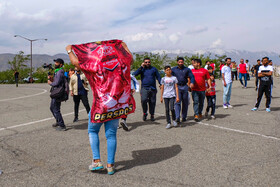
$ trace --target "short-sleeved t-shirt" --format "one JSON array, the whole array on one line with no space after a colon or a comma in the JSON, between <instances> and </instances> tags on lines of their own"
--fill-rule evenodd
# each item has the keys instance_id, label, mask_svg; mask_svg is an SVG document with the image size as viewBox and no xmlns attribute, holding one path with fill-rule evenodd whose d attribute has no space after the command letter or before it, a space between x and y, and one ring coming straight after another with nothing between
<instances>
[{"instance_id":1,"label":"short-sleeved t-shirt","mask_svg":"<svg viewBox=\"0 0 280 187\"><path fill-rule=\"evenodd\" d=\"M238 65L239 73L240 73L244 74L248 72L247 71L248 65L245 63L241 64Z\"/></svg>"},{"instance_id":2,"label":"short-sleeved t-shirt","mask_svg":"<svg viewBox=\"0 0 280 187\"><path fill-rule=\"evenodd\" d=\"M267 85L272 83L272 77L270 76L263 76L265 77L260 77L260 83L263 84ZM273 73L273 67L269 65L267 66L263 66L263 65L259 67L259 69L258 73L264 72L268 72L272 71Z\"/></svg>"},{"instance_id":3,"label":"short-sleeved t-shirt","mask_svg":"<svg viewBox=\"0 0 280 187\"><path fill-rule=\"evenodd\" d=\"M212 96L216 95L216 90L215 92L216 85L214 80L212 83L211 81L211 85L210 88L207 82L206 83L206 87L211 89L210 90L209 92L206 92L206 96Z\"/></svg>"},{"instance_id":4,"label":"short-sleeved t-shirt","mask_svg":"<svg viewBox=\"0 0 280 187\"><path fill-rule=\"evenodd\" d=\"M226 84L228 84L232 82L231 71L230 67L225 65L225 67L224 65L221 71L224 75L225 80Z\"/></svg>"},{"instance_id":5,"label":"short-sleeved t-shirt","mask_svg":"<svg viewBox=\"0 0 280 187\"><path fill-rule=\"evenodd\" d=\"M93 101L91 111L91 122L96 123L102 123L111 120L121 118L126 118L127 115L135 111L135 102L131 92L131 87L130 66L133 59L132 54L128 52L122 44L122 40L111 40L107 41L95 42L77 45L72 45L73 50L78 58L81 69L87 78L92 89L93 97Z\"/></svg>"},{"instance_id":6,"label":"short-sleeved t-shirt","mask_svg":"<svg viewBox=\"0 0 280 187\"><path fill-rule=\"evenodd\" d=\"M171 98L176 97L175 84L179 83L178 82L177 78L174 76L168 77L166 76L161 79L161 85L164 85L163 98Z\"/></svg>"},{"instance_id":7,"label":"short-sleeved t-shirt","mask_svg":"<svg viewBox=\"0 0 280 187\"><path fill-rule=\"evenodd\" d=\"M195 79L195 83L193 88L191 89L194 91L205 91L206 89L205 81L209 79L210 77L209 73L206 69L202 68L198 69L192 69L192 73L193 73Z\"/></svg>"}]
</instances>

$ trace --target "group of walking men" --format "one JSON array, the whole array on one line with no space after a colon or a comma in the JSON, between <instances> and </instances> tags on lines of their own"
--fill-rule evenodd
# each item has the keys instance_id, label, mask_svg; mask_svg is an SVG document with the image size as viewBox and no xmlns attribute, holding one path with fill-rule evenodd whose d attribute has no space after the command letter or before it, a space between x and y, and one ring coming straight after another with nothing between
<instances>
[{"instance_id":1,"label":"group of walking men","mask_svg":"<svg viewBox=\"0 0 280 187\"><path fill-rule=\"evenodd\" d=\"M174 100L174 105L170 105L166 111L167 118L169 115L170 109L174 116L173 124L176 126L181 122L185 122L187 117L190 98L189 91L191 91L193 102L194 118L197 122L202 118L202 114L205 98L211 87L207 87L204 85L213 85L213 81L210 80L210 75L214 76L214 72L210 73L205 69L213 69L210 63L206 64L207 68L202 68L202 63L200 59L193 59L192 64L188 67L184 66L184 57L179 57L177 60L177 66L170 69L172 76L176 77L176 84L178 91L179 102ZM148 108L150 115L150 120L154 122L155 118L156 95L157 93L156 79L160 86L163 84L162 79L157 69L151 65L151 60L146 57L141 65L133 74L134 76L141 75L141 103L143 114L143 121L146 121L148 116ZM77 67L76 66L75 69L69 69L69 83L70 93L73 97L74 105L74 122L78 122L79 104L81 100L86 109L89 114L90 108L88 101L88 81L83 73ZM269 60L267 56L262 59L263 66L258 59L258 64L254 66L254 72L256 79L256 90L258 87L258 96L256 104L252 110L256 111L260 104L263 93L264 93L267 99L266 104L266 111L270 113L272 74L273 70L272 66L268 66ZM247 88L247 82L248 64L244 63L244 59L240 59L240 63L237 68L233 65L236 63L231 64L231 58L226 58L224 66L221 69L221 74L223 86L223 108L233 108L230 103L233 75L232 69L236 68L238 71L239 78L243 88ZM57 122L52 126L57 128L57 130L64 130L66 129L60 110L60 104L62 103L52 99L50 108ZM56 77L54 83L50 80L47 82L52 86L63 84L64 74L62 67L65 62L61 59L55 59L55 66L56 70L54 76ZM216 98L215 93L207 104L211 103L208 108L212 106L211 118L214 118ZM122 124L127 130L126 120ZM243 85L242 77L245 80ZM215 86L211 89L215 91ZM171 119L167 120L169 124Z\"/></svg>"}]
</instances>

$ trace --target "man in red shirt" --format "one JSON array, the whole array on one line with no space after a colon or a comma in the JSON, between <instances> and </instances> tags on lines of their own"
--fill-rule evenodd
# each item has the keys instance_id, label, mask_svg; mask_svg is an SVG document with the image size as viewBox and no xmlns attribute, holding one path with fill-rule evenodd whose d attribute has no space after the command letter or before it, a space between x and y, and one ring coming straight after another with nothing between
<instances>
[{"instance_id":1,"label":"man in red shirt","mask_svg":"<svg viewBox=\"0 0 280 187\"><path fill-rule=\"evenodd\" d=\"M196 69L192 69L192 73L193 73L195 79L195 83L192 89L193 106L194 110L194 120L197 121L202 118L202 112L204 104L205 94L206 86L205 81L207 81L209 86L211 83L209 72L205 69L200 67L202 63L200 59L195 59L194 62L194 68Z\"/></svg>"},{"instance_id":2,"label":"man in red shirt","mask_svg":"<svg viewBox=\"0 0 280 187\"><path fill-rule=\"evenodd\" d=\"M249 72L248 66L245 62L244 64L244 59L242 59L241 58L240 63L238 66L238 74L240 82L242 86L242 88L247 88L247 72ZM244 77L245 86L244 84L243 84L242 77Z\"/></svg>"}]
</instances>

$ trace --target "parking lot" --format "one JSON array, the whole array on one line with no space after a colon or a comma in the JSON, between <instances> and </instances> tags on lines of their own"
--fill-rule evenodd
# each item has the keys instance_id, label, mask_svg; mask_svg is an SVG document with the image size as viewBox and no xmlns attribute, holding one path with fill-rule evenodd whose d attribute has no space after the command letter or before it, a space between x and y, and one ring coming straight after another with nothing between
<instances>
[{"instance_id":1,"label":"parking lot","mask_svg":"<svg viewBox=\"0 0 280 187\"><path fill-rule=\"evenodd\" d=\"M49 109L50 102L49 91L50 87L46 84L20 84L18 88L14 85L0 85L0 169L2 173L0 177L0 186L280 186L280 102L280 79L275 77L274 82L273 96L270 113L265 112L265 96L258 111L252 112L257 93L254 88L254 80L248 81L248 89L242 89L239 82L234 81L232 91L232 101L233 109L222 109L222 86L221 81L217 79L217 99L216 120L204 119L200 122L194 122L192 104L189 105L189 109L187 122L182 123L182 127L165 129L166 124L164 104L160 103L160 95L158 89L156 112L156 121L142 121L142 113L139 93L135 93L137 108L135 113L129 116L127 120L129 128L128 133L122 129L118 129L118 146L116 156L116 166L117 172L112 176L107 175L105 171L95 173L88 171L88 166L91 162L91 152L87 132L87 115L82 103L80 108L79 122L73 124L74 114L74 104L71 97L67 102L62 103L62 113L68 130L64 132L55 131L51 126L54 120ZM107 159L106 154L106 141L103 128L100 132L101 153L104 164ZM89 92L89 99L91 104L92 96Z\"/></svg>"}]
</instances>

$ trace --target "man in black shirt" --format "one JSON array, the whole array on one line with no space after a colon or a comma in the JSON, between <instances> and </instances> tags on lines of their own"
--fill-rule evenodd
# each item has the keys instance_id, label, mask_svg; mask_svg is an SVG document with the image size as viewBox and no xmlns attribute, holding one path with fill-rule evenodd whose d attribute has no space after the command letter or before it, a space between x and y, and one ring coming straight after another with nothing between
<instances>
[{"instance_id":1,"label":"man in black shirt","mask_svg":"<svg viewBox=\"0 0 280 187\"><path fill-rule=\"evenodd\" d=\"M18 86L19 72L17 71L16 70L14 74L16 85L17 88Z\"/></svg>"},{"instance_id":2,"label":"man in black shirt","mask_svg":"<svg viewBox=\"0 0 280 187\"><path fill-rule=\"evenodd\" d=\"M259 80L258 74L259 68L261 66L261 62L259 58L257 61L257 63L254 67L255 82L255 87L256 85L255 89L257 92Z\"/></svg>"}]
</instances>

